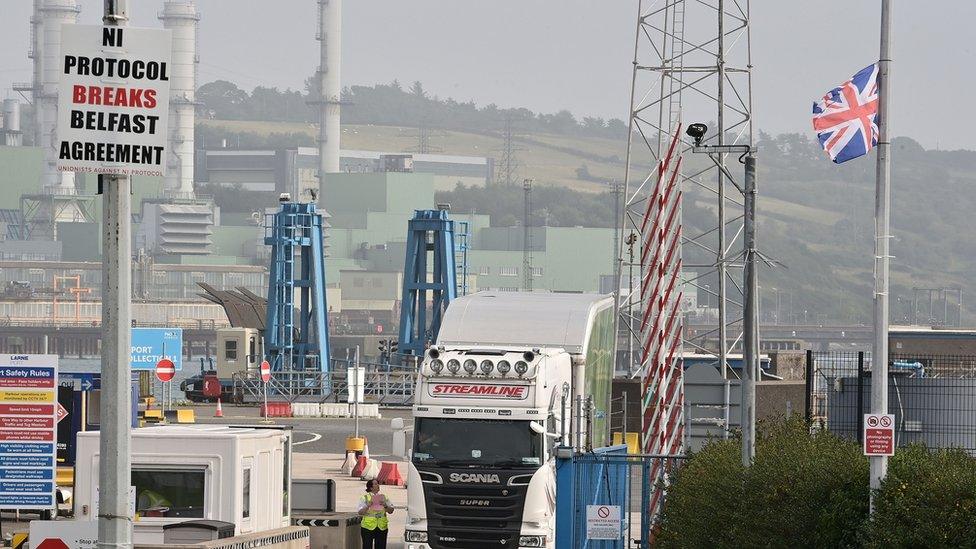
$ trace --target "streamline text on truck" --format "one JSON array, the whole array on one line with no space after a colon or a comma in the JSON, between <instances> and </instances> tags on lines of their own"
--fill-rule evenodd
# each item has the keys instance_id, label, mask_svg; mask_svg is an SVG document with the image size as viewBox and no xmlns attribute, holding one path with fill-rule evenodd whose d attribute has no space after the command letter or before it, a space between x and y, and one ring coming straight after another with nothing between
<instances>
[{"instance_id":1,"label":"streamline text on truck","mask_svg":"<svg viewBox=\"0 0 976 549\"><path fill-rule=\"evenodd\" d=\"M613 366L613 302L610 296L591 294L481 292L454 300L446 312L436 343L426 354L418 380L413 411L415 420L413 449L408 471L408 515L405 537L408 549L454 549L554 547L555 517L555 448L561 445L578 447L603 446L609 441L608 417Z\"/></svg>"}]
</instances>

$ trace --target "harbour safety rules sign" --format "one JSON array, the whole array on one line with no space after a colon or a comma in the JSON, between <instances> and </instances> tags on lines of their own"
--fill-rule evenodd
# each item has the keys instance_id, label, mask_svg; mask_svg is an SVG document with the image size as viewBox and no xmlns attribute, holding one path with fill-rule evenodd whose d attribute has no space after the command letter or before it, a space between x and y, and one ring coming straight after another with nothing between
<instances>
[{"instance_id":1,"label":"harbour safety rules sign","mask_svg":"<svg viewBox=\"0 0 976 549\"><path fill-rule=\"evenodd\" d=\"M0 355L0 509L53 509L56 505L54 493L55 485L57 382L58 359L56 355Z\"/></svg>"},{"instance_id":2,"label":"harbour safety rules sign","mask_svg":"<svg viewBox=\"0 0 976 549\"><path fill-rule=\"evenodd\" d=\"M64 25L62 30L61 73L58 100L58 121L56 142L58 170L97 174L165 176L169 114L171 65L171 31L166 30L80 25Z\"/></svg>"}]
</instances>

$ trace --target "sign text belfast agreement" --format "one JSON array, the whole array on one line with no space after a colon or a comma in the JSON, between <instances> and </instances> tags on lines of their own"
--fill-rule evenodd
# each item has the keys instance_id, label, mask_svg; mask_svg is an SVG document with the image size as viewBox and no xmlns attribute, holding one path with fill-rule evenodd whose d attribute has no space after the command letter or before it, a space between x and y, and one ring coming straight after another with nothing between
<instances>
[{"instance_id":1,"label":"sign text belfast agreement","mask_svg":"<svg viewBox=\"0 0 976 549\"><path fill-rule=\"evenodd\" d=\"M101 174L162 176L165 172L170 82L171 32L166 30L75 25L66 25L63 29L57 139L58 170Z\"/></svg>"}]
</instances>

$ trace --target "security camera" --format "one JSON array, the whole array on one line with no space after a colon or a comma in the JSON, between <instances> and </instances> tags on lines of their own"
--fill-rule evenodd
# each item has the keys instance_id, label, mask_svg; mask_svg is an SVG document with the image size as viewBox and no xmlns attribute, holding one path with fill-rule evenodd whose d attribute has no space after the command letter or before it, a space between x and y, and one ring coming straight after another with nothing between
<instances>
[{"instance_id":1,"label":"security camera","mask_svg":"<svg viewBox=\"0 0 976 549\"><path fill-rule=\"evenodd\" d=\"M279 202L283 203L291 201L291 197L290 193L280 193L279 198Z\"/></svg>"},{"instance_id":2,"label":"security camera","mask_svg":"<svg viewBox=\"0 0 976 549\"><path fill-rule=\"evenodd\" d=\"M694 139L695 146L701 146L704 137L707 132L708 128L705 124L699 123L694 123L689 125L685 133L690 137Z\"/></svg>"}]
</instances>

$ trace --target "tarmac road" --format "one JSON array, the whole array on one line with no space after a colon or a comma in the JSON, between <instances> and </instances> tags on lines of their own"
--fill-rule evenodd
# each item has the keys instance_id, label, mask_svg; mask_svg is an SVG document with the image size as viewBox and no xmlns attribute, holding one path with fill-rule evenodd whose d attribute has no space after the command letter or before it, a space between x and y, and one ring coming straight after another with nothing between
<instances>
[{"instance_id":1,"label":"tarmac road","mask_svg":"<svg viewBox=\"0 0 976 549\"><path fill-rule=\"evenodd\" d=\"M272 418L273 424L293 427L294 433L294 451L306 453L333 453L340 454L344 452L346 438L355 434L355 420L342 418ZM385 456L390 454L392 443L392 430L389 424L394 417L401 417L408 429L413 427L412 411L407 408L381 408L382 419L360 419L360 434L367 438L371 456ZM209 405L193 406L197 423L243 424L257 424L263 420L259 414L259 408L229 405L222 406L224 418L214 418L215 406Z\"/></svg>"}]
</instances>

